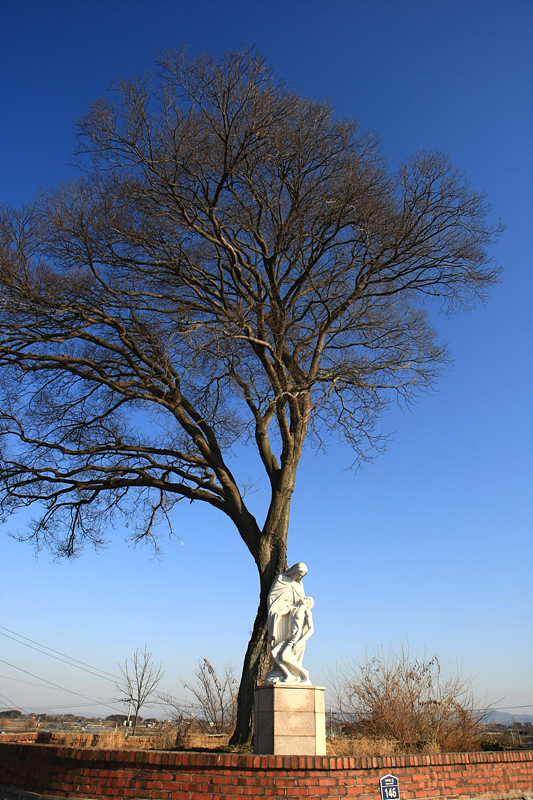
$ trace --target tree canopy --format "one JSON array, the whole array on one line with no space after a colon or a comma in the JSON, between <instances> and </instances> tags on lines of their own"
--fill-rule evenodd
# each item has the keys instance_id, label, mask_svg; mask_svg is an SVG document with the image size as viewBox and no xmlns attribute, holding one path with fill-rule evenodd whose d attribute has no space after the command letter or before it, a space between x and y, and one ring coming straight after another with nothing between
<instances>
[{"instance_id":1,"label":"tree canopy","mask_svg":"<svg viewBox=\"0 0 533 800\"><path fill-rule=\"evenodd\" d=\"M0 228L1 507L5 516L22 507L34 506L36 516L27 536L65 556L77 555L85 542L100 544L111 521L121 515L132 522L136 537L155 539L159 522L172 526L172 508L182 498L207 502L230 517L258 566L261 587L259 609L243 669L236 738L247 739L253 684L260 676L266 661L266 595L275 575L285 567L290 501L304 441L319 443L334 433L353 446L356 460L368 458L380 441L376 422L392 398L409 402L433 384L448 356L427 314L430 300L450 312L466 308L484 295L499 273L485 250L500 231L486 224L487 203L440 153L417 153L392 173L381 155L377 136L363 132L355 120L339 118L330 102L305 99L276 77L254 49L189 59L184 52L162 54L155 75L115 83L110 99L97 100L78 123L79 179L40 194L29 207L3 210ZM266 518L259 522L247 508L241 484L228 465L237 440L256 448L269 481L271 498Z\"/></svg>"}]
</instances>

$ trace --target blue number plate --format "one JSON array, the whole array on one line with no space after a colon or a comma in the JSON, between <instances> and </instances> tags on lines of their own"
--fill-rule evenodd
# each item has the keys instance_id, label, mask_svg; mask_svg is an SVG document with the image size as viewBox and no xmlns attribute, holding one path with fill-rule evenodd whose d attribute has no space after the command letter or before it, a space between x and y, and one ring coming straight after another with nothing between
<instances>
[{"instance_id":1,"label":"blue number plate","mask_svg":"<svg viewBox=\"0 0 533 800\"><path fill-rule=\"evenodd\" d=\"M387 775L380 778L380 788L382 800L400 800L399 783L398 778L392 775Z\"/></svg>"}]
</instances>

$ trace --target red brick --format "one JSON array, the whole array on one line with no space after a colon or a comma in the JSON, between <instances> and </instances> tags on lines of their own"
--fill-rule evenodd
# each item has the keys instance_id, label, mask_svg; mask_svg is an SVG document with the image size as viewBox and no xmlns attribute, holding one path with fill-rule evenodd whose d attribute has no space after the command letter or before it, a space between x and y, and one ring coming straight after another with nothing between
<instances>
[{"instance_id":1,"label":"red brick","mask_svg":"<svg viewBox=\"0 0 533 800\"><path fill-rule=\"evenodd\" d=\"M362 800L375 796L378 777L389 771L399 775L403 798L466 795L470 793L499 792L530 788L533 757L531 752L452 754L414 756L337 758L320 757L241 756L236 754L165 753L160 751L122 751L59 747L28 743L28 739L15 745L12 737L0 739L0 762L6 782L59 796L91 794L122 799L153 796L161 800L175 800L178 794L182 797L201 793L203 800L211 799L216 791L219 799L244 796L289 797L364 796ZM57 769L63 762L64 770Z\"/></svg>"},{"instance_id":2,"label":"red brick","mask_svg":"<svg viewBox=\"0 0 533 800\"><path fill-rule=\"evenodd\" d=\"M210 778L210 783L217 784L222 785L220 784L228 785L232 784L232 778L228 776L218 775L211 775ZM204 776L203 780L204 784L206 782ZM203 776L197 776L200 778Z\"/></svg>"}]
</instances>

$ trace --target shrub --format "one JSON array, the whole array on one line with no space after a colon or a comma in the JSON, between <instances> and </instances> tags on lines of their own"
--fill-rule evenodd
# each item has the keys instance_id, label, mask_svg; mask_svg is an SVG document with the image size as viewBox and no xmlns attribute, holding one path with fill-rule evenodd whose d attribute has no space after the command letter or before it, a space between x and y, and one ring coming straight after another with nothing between
<instances>
[{"instance_id":1,"label":"shrub","mask_svg":"<svg viewBox=\"0 0 533 800\"><path fill-rule=\"evenodd\" d=\"M354 737L397 742L403 752L455 752L476 750L483 730L481 724L483 714L476 711L470 680L463 678L459 668L443 675L438 655L420 660L411 656L405 645L398 653L379 651L362 663L351 662L338 670L332 681L336 700L344 727L344 733Z\"/></svg>"}]
</instances>

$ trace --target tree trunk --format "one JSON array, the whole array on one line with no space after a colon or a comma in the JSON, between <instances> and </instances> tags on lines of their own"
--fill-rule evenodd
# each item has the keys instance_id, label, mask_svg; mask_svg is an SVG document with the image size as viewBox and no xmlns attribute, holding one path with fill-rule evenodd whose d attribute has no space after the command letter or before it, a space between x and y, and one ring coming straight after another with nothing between
<instances>
[{"instance_id":1,"label":"tree trunk","mask_svg":"<svg viewBox=\"0 0 533 800\"><path fill-rule=\"evenodd\" d=\"M267 597L275 577L287 567L286 550L291 497L294 481L288 490L275 492L260 540L259 552L253 554L260 573L260 594L259 605L244 661L237 703L236 726L230 741L231 745L244 745L251 741L253 730L253 715L255 687L263 678L269 664L270 655L267 638L268 624Z\"/></svg>"},{"instance_id":2,"label":"tree trunk","mask_svg":"<svg viewBox=\"0 0 533 800\"><path fill-rule=\"evenodd\" d=\"M267 637L268 621L266 599L267 594L262 591L258 610L244 660L241 680L238 695L236 721L236 726L229 744L237 745L248 744L251 740L253 729L253 712L255 687L262 677L269 657Z\"/></svg>"}]
</instances>

